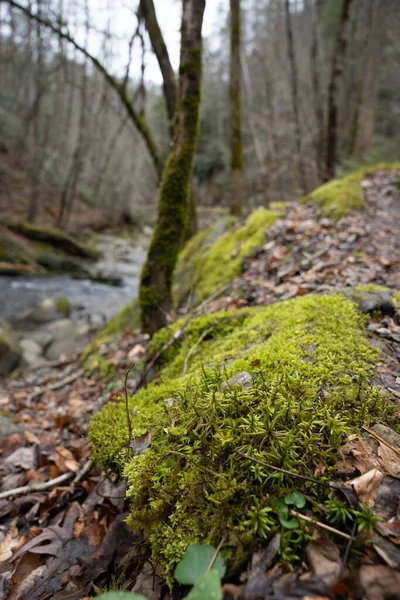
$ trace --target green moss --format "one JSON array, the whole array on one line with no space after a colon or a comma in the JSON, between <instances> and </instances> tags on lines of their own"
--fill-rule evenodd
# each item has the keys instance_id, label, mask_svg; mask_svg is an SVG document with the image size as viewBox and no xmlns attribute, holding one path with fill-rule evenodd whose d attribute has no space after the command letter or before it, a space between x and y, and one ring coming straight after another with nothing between
<instances>
[{"instance_id":1,"label":"green moss","mask_svg":"<svg viewBox=\"0 0 400 600\"><path fill-rule=\"evenodd\" d=\"M369 293L372 292L380 292L378 291L387 292L391 293L391 290L387 287L375 284L365 284L367 285L355 286L355 288L354 288L356 291Z\"/></svg>"},{"instance_id":2,"label":"green moss","mask_svg":"<svg viewBox=\"0 0 400 600\"><path fill-rule=\"evenodd\" d=\"M207 298L213 293L232 281L241 272L243 261L255 248L263 243L266 229L271 226L278 216L279 212L259 208L250 215L244 225L232 227L229 231L223 233L223 229L230 225L231 221L226 217L210 227L206 232L201 232L190 241L180 254L174 275L173 294L176 306L180 304L191 292L194 305Z\"/></svg>"},{"instance_id":3,"label":"green moss","mask_svg":"<svg viewBox=\"0 0 400 600\"><path fill-rule=\"evenodd\" d=\"M396 309L400 307L400 291L396 291L393 295L393 300L396 307Z\"/></svg>"},{"instance_id":4,"label":"green moss","mask_svg":"<svg viewBox=\"0 0 400 600\"><path fill-rule=\"evenodd\" d=\"M78 240L72 236L60 230L55 228L38 226L31 223L22 223L10 226L11 230L29 239L45 243L60 249L69 254L85 258L91 260L98 260L101 256L101 252L95 248Z\"/></svg>"},{"instance_id":5,"label":"green moss","mask_svg":"<svg viewBox=\"0 0 400 600\"><path fill-rule=\"evenodd\" d=\"M112 371L105 360L98 354L97 349L100 344L111 339L117 335L129 329L140 329L140 313L137 299L134 299L111 319L96 337L85 349L82 354L81 359L85 366L85 369L89 371L99 371L103 374L108 374Z\"/></svg>"},{"instance_id":6,"label":"green moss","mask_svg":"<svg viewBox=\"0 0 400 600\"><path fill-rule=\"evenodd\" d=\"M70 303L68 299L63 297L60 297L57 302L57 310L66 317L70 316L71 308Z\"/></svg>"},{"instance_id":7,"label":"green moss","mask_svg":"<svg viewBox=\"0 0 400 600\"><path fill-rule=\"evenodd\" d=\"M400 170L400 163L383 163L373 166L365 167L340 179L333 180L319 187L304 198L303 201L311 201L321 206L321 215L331 217L337 219L350 213L354 210L363 208L365 204L363 193L360 184L362 180L368 173L372 173L378 170L396 171Z\"/></svg>"},{"instance_id":8,"label":"green moss","mask_svg":"<svg viewBox=\"0 0 400 600\"><path fill-rule=\"evenodd\" d=\"M238 450L271 464L309 476L321 462L327 467L326 480L334 479L337 451L346 436L377 419L390 423L391 408L371 383L377 352L363 335L365 319L343 295L319 297L310 295L262 308L253 308L202 316L190 322L186 334L166 354L158 379L128 401L135 439L151 432L151 448L144 454L134 457L127 451L128 433L124 401L107 405L91 422L90 437L93 443L93 456L103 468L120 474L127 480L132 526L142 529L156 562L161 564L168 577L189 543L203 541L217 545L229 525L231 551L244 554L280 529L276 514L270 512L269 524L263 526L261 516L271 509L275 500L294 488L321 502L325 497L320 488L252 464L236 454ZM253 383L249 388L223 383L243 370L252 375ZM152 342L152 351L160 347L179 326L179 322L170 329L160 331Z\"/></svg>"}]
</instances>

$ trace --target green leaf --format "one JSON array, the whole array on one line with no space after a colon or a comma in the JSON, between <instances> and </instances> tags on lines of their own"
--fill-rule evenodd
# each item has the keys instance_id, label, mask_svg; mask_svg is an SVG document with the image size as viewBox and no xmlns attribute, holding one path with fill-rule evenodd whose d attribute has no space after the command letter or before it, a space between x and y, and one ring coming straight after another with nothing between
<instances>
[{"instance_id":1,"label":"green leaf","mask_svg":"<svg viewBox=\"0 0 400 600\"><path fill-rule=\"evenodd\" d=\"M222 591L220 579L218 571L214 569L201 576L186 598L186 600L222 600Z\"/></svg>"},{"instance_id":2,"label":"green leaf","mask_svg":"<svg viewBox=\"0 0 400 600\"><path fill-rule=\"evenodd\" d=\"M182 559L178 564L175 570L174 577L179 583L187 585L195 585L206 572L215 552L215 548L213 546L206 544L196 545L198 544L192 544L187 549ZM218 573L220 578L222 578L225 572L225 564L220 554L219 553L212 569Z\"/></svg>"},{"instance_id":3,"label":"green leaf","mask_svg":"<svg viewBox=\"0 0 400 600\"><path fill-rule=\"evenodd\" d=\"M134 593L121 591L110 591L95 597L95 600L147 600L143 595L139 595Z\"/></svg>"},{"instance_id":4,"label":"green leaf","mask_svg":"<svg viewBox=\"0 0 400 600\"><path fill-rule=\"evenodd\" d=\"M293 505L300 509L304 507L306 502L305 497L301 494L295 491L293 491L285 496L284 501L287 505Z\"/></svg>"},{"instance_id":5,"label":"green leaf","mask_svg":"<svg viewBox=\"0 0 400 600\"><path fill-rule=\"evenodd\" d=\"M287 529L295 529L299 527L299 523L298 519L294 518L292 518L289 520L280 514L279 515L279 520L282 526L286 528Z\"/></svg>"}]
</instances>

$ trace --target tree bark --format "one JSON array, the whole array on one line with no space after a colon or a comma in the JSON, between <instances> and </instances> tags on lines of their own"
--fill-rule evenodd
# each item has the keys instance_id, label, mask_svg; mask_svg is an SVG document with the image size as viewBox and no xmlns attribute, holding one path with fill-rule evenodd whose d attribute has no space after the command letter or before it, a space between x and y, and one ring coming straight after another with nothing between
<instances>
[{"instance_id":1,"label":"tree bark","mask_svg":"<svg viewBox=\"0 0 400 600\"><path fill-rule=\"evenodd\" d=\"M323 161L325 144L324 137L324 114L321 87L320 72L320 40L319 35L321 11L321 0L316 0L315 7L311 8L313 17L312 30L311 53L311 70L316 122L315 148L316 156L316 164L318 177L319 181L323 181L323 172L324 168Z\"/></svg>"},{"instance_id":2,"label":"tree bark","mask_svg":"<svg viewBox=\"0 0 400 600\"><path fill-rule=\"evenodd\" d=\"M244 178L243 173L242 129L241 120L241 41L241 27L240 0L230 0L231 19L230 56L230 98L231 120L231 188L230 211L232 215L241 216L243 209Z\"/></svg>"},{"instance_id":3,"label":"tree bark","mask_svg":"<svg viewBox=\"0 0 400 600\"><path fill-rule=\"evenodd\" d=\"M381 72L380 68L384 43L384 29L383 25L384 17L384 13L381 0L373 0L370 5L369 34L365 63L363 71L363 76L361 98L360 104L357 111L357 121L354 148L354 156L359 160L363 158L371 148L375 125L375 119L377 96Z\"/></svg>"},{"instance_id":4,"label":"tree bark","mask_svg":"<svg viewBox=\"0 0 400 600\"><path fill-rule=\"evenodd\" d=\"M352 0L343 0L341 16L336 38L332 64L331 75L328 94L328 115L327 134L326 165L324 179L326 182L335 177L335 170L337 162L338 115L339 101L338 95L345 64L345 59L347 43L347 30Z\"/></svg>"},{"instance_id":5,"label":"tree bark","mask_svg":"<svg viewBox=\"0 0 400 600\"><path fill-rule=\"evenodd\" d=\"M302 152L302 140L300 123L299 104L298 84L297 69L295 57L294 41L290 13L290 0L286 0L285 4L286 14L286 32L287 36L288 52L290 71L290 82L294 117L295 133L295 145L296 149L298 170L300 187L303 194L307 192L305 169Z\"/></svg>"},{"instance_id":6,"label":"tree bark","mask_svg":"<svg viewBox=\"0 0 400 600\"><path fill-rule=\"evenodd\" d=\"M143 329L151 333L166 325L173 309L171 295L172 276L189 216L189 197L194 155L198 132L198 121L201 86L202 62L202 50L201 31L205 4L205 0L183 0L181 39L180 73L176 125L173 148L163 172L159 193L158 216L156 227L151 241L146 262L142 272L139 299Z\"/></svg>"},{"instance_id":7,"label":"tree bark","mask_svg":"<svg viewBox=\"0 0 400 600\"><path fill-rule=\"evenodd\" d=\"M141 0L140 5L140 13L144 20L146 28L150 38L151 44L159 65L163 80L163 90L166 103L170 129L173 135L173 123L176 109L177 89L175 74L172 67L167 49L157 18L153 0Z\"/></svg>"}]
</instances>

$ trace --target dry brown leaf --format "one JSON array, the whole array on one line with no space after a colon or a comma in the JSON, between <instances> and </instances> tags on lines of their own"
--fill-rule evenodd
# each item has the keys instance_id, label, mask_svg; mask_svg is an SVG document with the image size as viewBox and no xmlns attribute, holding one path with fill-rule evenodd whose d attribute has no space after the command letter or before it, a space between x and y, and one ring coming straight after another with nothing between
<instances>
[{"instance_id":1,"label":"dry brown leaf","mask_svg":"<svg viewBox=\"0 0 400 600\"><path fill-rule=\"evenodd\" d=\"M375 502L377 490L384 478L384 474L377 469L373 469L357 478L346 482L346 485L352 486L356 492L360 501L367 506L373 506Z\"/></svg>"},{"instance_id":2,"label":"dry brown leaf","mask_svg":"<svg viewBox=\"0 0 400 600\"><path fill-rule=\"evenodd\" d=\"M69 450L64 447L57 447L54 457L54 461L59 470L63 473L70 471L77 472L79 469L79 464L74 458L72 454Z\"/></svg>"},{"instance_id":3,"label":"dry brown leaf","mask_svg":"<svg viewBox=\"0 0 400 600\"><path fill-rule=\"evenodd\" d=\"M381 565L371 566L373 565L363 565L361 568L359 573L360 583L364 591L363 600L386 600L389 598L396 598L393 594L395 592L397 593L400 588L400 573L397 571L387 566Z\"/></svg>"},{"instance_id":4,"label":"dry brown leaf","mask_svg":"<svg viewBox=\"0 0 400 600\"><path fill-rule=\"evenodd\" d=\"M0 543L0 563L5 562L12 557L13 552L11 551L16 547L17 547L20 541L20 538L17 526L16 525L16 519L12 523L10 528L6 535Z\"/></svg>"},{"instance_id":5,"label":"dry brown leaf","mask_svg":"<svg viewBox=\"0 0 400 600\"><path fill-rule=\"evenodd\" d=\"M313 540L307 545L306 550L308 560L313 573L324 580L329 585L333 585L337 580L341 571L341 560L338 548L331 542L327 536L323 536L323 539Z\"/></svg>"}]
</instances>

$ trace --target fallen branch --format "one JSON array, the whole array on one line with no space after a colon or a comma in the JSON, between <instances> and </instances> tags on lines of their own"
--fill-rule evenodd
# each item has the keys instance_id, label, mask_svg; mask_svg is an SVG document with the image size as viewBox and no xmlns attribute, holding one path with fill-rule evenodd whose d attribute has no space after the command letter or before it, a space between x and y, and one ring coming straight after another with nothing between
<instances>
[{"instance_id":1,"label":"fallen branch","mask_svg":"<svg viewBox=\"0 0 400 600\"><path fill-rule=\"evenodd\" d=\"M39 397L43 394L48 391L54 391L62 388L66 385L70 384L83 375L83 369L81 369L76 372L61 380L52 384L51 385L31 394L27 399L27 405L29 406L33 400Z\"/></svg>"},{"instance_id":2,"label":"fallen branch","mask_svg":"<svg viewBox=\"0 0 400 600\"><path fill-rule=\"evenodd\" d=\"M318 521L310 517L304 515L294 510L290 510L290 515L295 517L301 520L312 523L323 529L340 536L346 539L351 540L353 537L332 527Z\"/></svg>"},{"instance_id":3,"label":"fallen branch","mask_svg":"<svg viewBox=\"0 0 400 600\"><path fill-rule=\"evenodd\" d=\"M38 492L46 490L56 486L66 481L74 476L74 472L70 471L61 475L60 476L49 481L21 487L2 492L0 494L0 499L3 499L15 496L19 496L29 494L33 492Z\"/></svg>"},{"instance_id":4,"label":"fallen branch","mask_svg":"<svg viewBox=\"0 0 400 600\"><path fill-rule=\"evenodd\" d=\"M220 295L225 291L231 287L232 283L229 284L221 288L215 292L204 301L186 318L184 322L165 344L161 348L149 361L135 386L133 390L132 395L136 393L142 387L146 380L147 376L152 368L161 356L179 339L180 339L185 332L190 322L197 316L203 312L208 303Z\"/></svg>"},{"instance_id":5,"label":"fallen branch","mask_svg":"<svg viewBox=\"0 0 400 600\"><path fill-rule=\"evenodd\" d=\"M189 350L185 358L183 370L183 375L185 375L187 371L188 363L190 357L193 353L195 350L209 333L214 329L214 326L213 326L204 331L195 343Z\"/></svg>"},{"instance_id":6,"label":"fallen branch","mask_svg":"<svg viewBox=\"0 0 400 600\"><path fill-rule=\"evenodd\" d=\"M220 551L227 538L227 534L224 534L224 535L220 541L209 564L206 572L210 572L212 569L214 565Z\"/></svg>"}]
</instances>

